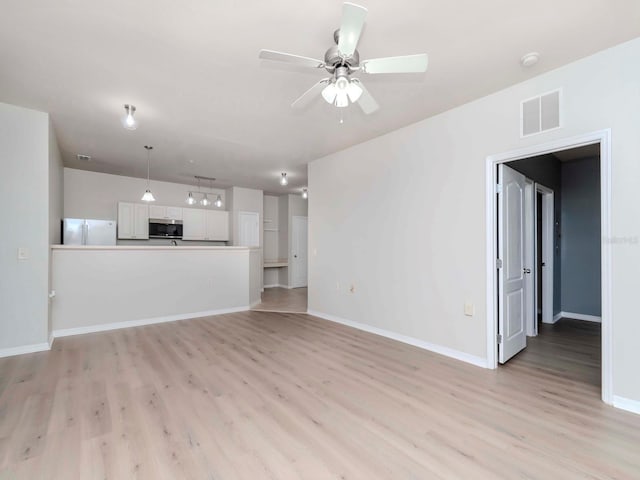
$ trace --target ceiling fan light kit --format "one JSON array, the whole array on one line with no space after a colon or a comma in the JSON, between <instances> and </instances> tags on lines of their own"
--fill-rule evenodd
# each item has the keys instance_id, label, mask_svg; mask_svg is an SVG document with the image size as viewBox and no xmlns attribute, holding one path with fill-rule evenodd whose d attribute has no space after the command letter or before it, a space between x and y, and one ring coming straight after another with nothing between
<instances>
[{"instance_id":1,"label":"ceiling fan light kit","mask_svg":"<svg viewBox=\"0 0 640 480\"><path fill-rule=\"evenodd\" d=\"M325 69L331 76L321 80L291 104L293 108L303 108L319 95L328 103L341 109L357 102L365 114L370 114L379 109L379 105L358 78L351 76L357 73L373 74L396 73L417 73L426 72L428 65L428 54L422 54L382 58L360 61L360 55L356 48L362 32L367 11L364 7L348 2L343 3L341 26L334 33L334 40L336 44L327 50L323 61L307 57L270 50L261 50L259 58L266 60L279 61L317 69Z\"/></svg>"},{"instance_id":2,"label":"ceiling fan light kit","mask_svg":"<svg viewBox=\"0 0 640 480\"><path fill-rule=\"evenodd\" d=\"M125 104L124 107L126 113L121 120L123 127L128 130L137 130L138 123L134 116L136 109L135 105Z\"/></svg>"}]
</instances>

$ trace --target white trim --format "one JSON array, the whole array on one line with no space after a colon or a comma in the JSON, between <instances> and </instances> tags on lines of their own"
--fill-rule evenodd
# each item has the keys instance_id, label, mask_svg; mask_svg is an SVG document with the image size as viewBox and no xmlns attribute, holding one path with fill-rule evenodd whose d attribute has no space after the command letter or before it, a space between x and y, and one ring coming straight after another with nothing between
<instances>
[{"instance_id":1,"label":"white trim","mask_svg":"<svg viewBox=\"0 0 640 480\"><path fill-rule=\"evenodd\" d=\"M560 313L555 314L553 318L553 322L554 324L562 318L563 314L563 312L558 312Z\"/></svg>"},{"instance_id":2,"label":"white trim","mask_svg":"<svg viewBox=\"0 0 640 480\"><path fill-rule=\"evenodd\" d=\"M307 314L336 323L388 338L426 350L439 354L483 368L488 368L487 363L485 358L479 357L463 352L427 342L422 340L400 334L365 324L345 319L335 316L312 310L308 310Z\"/></svg>"},{"instance_id":3,"label":"white trim","mask_svg":"<svg viewBox=\"0 0 640 480\"><path fill-rule=\"evenodd\" d=\"M602 322L602 318L599 316L569 312L562 311L558 315L562 318L567 318L577 320L600 323Z\"/></svg>"},{"instance_id":4,"label":"white trim","mask_svg":"<svg viewBox=\"0 0 640 480\"><path fill-rule=\"evenodd\" d=\"M597 132L556 140L540 145L535 145L500 154L488 156L486 160L486 194L485 203L487 234L486 250L487 298L487 364L489 368L497 368L497 306L497 272L495 266L497 255L497 214L494 185L497 184L496 165L507 162L556 152L593 144L600 143L601 187L601 226L602 240L601 244L602 280L602 400L609 405L613 403L613 375L612 296L612 244L605 240L611 238L611 129L606 129Z\"/></svg>"},{"instance_id":5,"label":"white trim","mask_svg":"<svg viewBox=\"0 0 640 480\"><path fill-rule=\"evenodd\" d=\"M543 194L542 203L542 256L542 260L545 264L542 277L542 323L554 323L553 318L554 290L554 264L555 240L554 236L555 204L555 198L553 190L536 182L536 192ZM537 245L535 249L537 254L538 249ZM537 243L537 233L535 241ZM537 287L537 278L536 280L536 289Z\"/></svg>"},{"instance_id":6,"label":"white trim","mask_svg":"<svg viewBox=\"0 0 640 480\"><path fill-rule=\"evenodd\" d=\"M613 396L613 406L616 408L640 415L640 401L628 399L623 397L617 396Z\"/></svg>"},{"instance_id":7,"label":"white trim","mask_svg":"<svg viewBox=\"0 0 640 480\"><path fill-rule=\"evenodd\" d=\"M32 353L46 351L50 350L51 346L49 342L43 342L45 343L34 344L16 347L12 347L8 348L0 349L0 358Z\"/></svg>"},{"instance_id":8,"label":"white trim","mask_svg":"<svg viewBox=\"0 0 640 480\"><path fill-rule=\"evenodd\" d=\"M287 289L291 288L286 285L280 284L271 284L269 285L264 285L264 289L273 288L283 288Z\"/></svg>"},{"instance_id":9,"label":"white trim","mask_svg":"<svg viewBox=\"0 0 640 480\"><path fill-rule=\"evenodd\" d=\"M149 325L177 321L186 320L203 317L232 313L248 311L250 307L236 307L232 308L206 311L143 319L103 324L64 329L53 330L51 335L55 338L107 331Z\"/></svg>"}]
</instances>

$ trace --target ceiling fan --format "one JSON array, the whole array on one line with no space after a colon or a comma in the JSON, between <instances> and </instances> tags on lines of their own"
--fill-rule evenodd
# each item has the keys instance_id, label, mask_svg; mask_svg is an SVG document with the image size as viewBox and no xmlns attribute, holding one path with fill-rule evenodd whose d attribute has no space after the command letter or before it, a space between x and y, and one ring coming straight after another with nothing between
<instances>
[{"instance_id":1,"label":"ceiling fan","mask_svg":"<svg viewBox=\"0 0 640 480\"><path fill-rule=\"evenodd\" d=\"M380 107L358 78L352 77L353 73L360 72L367 74L398 73L417 73L426 72L428 65L428 54L422 54L382 58L360 61L359 53L356 49L364 24L367 8L348 2L344 2L340 29L334 32L334 40L336 44L327 50L323 61L307 57L270 50L261 50L259 55L261 59L285 62L325 70L332 76L320 80L293 103L292 108L303 108L320 94L329 103L341 108L346 107L351 103L358 103L365 114L371 114Z\"/></svg>"}]
</instances>

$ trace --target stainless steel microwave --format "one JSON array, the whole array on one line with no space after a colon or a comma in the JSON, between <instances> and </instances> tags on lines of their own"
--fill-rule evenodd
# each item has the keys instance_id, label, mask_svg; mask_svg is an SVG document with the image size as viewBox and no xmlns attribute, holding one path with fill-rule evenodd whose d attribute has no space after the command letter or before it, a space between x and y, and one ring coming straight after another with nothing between
<instances>
[{"instance_id":1,"label":"stainless steel microwave","mask_svg":"<svg viewBox=\"0 0 640 480\"><path fill-rule=\"evenodd\" d=\"M178 220L156 219L149 219L149 238L182 238L183 234L183 228L182 221Z\"/></svg>"}]
</instances>

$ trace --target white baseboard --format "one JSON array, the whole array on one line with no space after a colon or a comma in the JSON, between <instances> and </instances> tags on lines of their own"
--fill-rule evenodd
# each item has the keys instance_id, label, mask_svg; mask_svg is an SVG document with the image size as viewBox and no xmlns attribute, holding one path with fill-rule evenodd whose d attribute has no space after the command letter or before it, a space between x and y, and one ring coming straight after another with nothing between
<instances>
[{"instance_id":1,"label":"white baseboard","mask_svg":"<svg viewBox=\"0 0 640 480\"><path fill-rule=\"evenodd\" d=\"M479 357L421 340L368 325L312 310L308 310L308 314L314 316L330 321L388 338L420 348L483 368L489 368L487 362L486 358Z\"/></svg>"},{"instance_id":2,"label":"white baseboard","mask_svg":"<svg viewBox=\"0 0 640 480\"><path fill-rule=\"evenodd\" d=\"M8 357L13 356L31 353L46 351L50 350L51 345L47 342L42 343L22 346L0 349L0 358Z\"/></svg>"},{"instance_id":3,"label":"white baseboard","mask_svg":"<svg viewBox=\"0 0 640 480\"><path fill-rule=\"evenodd\" d=\"M565 311L559 313L560 317L572 319L592 322L601 323L601 316L596 316L590 315L571 312L563 312Z\"/></svg>"},{"instance_id":4,"label":"white baseboard","mask_svg":"<svg viewBox=\"0 0 640 480\"><path fill-rule=\"evenodd\" d=\"M53 330L52 335L55 338L114 330L176 321L232 313L247 311L251 307L236 307L232 308L206 311L152 318L112 323L86 326L73 328Z\"/></svg>"},{"instance_id":5,"label":"white baseboard","mask_svg":"<svg viewBox=\"0 0 640 480\"><path fill-rule=\"evenodd\" d=\"M613 398L613 407L621 409L633 413L640 415L640 401L628 399L623 397L615 396Z\"/></svg>"},{"instance_id":6,"label":"white baseboard","mask_svg":"<svg viewBox=\"0 0 640 480\"><path fill-rule=\"evenodd\" d=\"M563 312L560 312L555 315L554 315L553 319L553 323L555 323L560 320L563 316Z\"/></svg>"},{"instance_id":7,"label":"white baseboard","mask_svg":"<svg viewBox=\"0 0 640 480\"><path fill-rule=\"evenodd\" d=\"M273 288L289 288L285 285L277 284L271 284L269 285L264 285L264 289Z\"/></svg>"}]
</instances>

